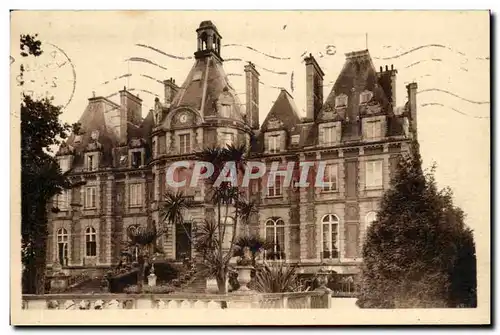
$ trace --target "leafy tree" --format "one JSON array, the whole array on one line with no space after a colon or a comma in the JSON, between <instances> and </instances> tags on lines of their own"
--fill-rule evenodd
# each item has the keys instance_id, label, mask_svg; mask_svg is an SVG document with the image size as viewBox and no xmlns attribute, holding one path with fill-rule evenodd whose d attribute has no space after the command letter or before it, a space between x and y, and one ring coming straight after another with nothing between
<instances>
[{"instance_id":1,"label":"leafy tree","mask_svg":"<svg viewBox=\"0 0 500 335\"><path fill-rule=\"evenodd\" d=\"M449 189L438 190L433 174L434 168L424 174L418 144L416 140L412 145L410 154L401 158L389 190L384 194L377 220L368 228L363 250L363 263L361 279L361 290L358 302L359 306L365 308L438 307L453 307L459 304L473 306L475 299L475 253L472 232L465 225L463 212L453 205L452 194ZM460 276L467 273L465 278Z\"/></svg>"},{"instance_id":2,"label":"leafy tree","mask_svg":"<svg viewBox=\"0 0 500 335\"><path fill-rule=\"evenodd\" d=\"M67 178L67 172L63 174L52 154L50 147L59 144L67 137L67 133L73 128L79 126L59 122L61 108L53 105L50 99L35 100L28 95L24 95L20 106L21 116L21 208L22 252L22 261L25 269L23 273L23 293L43 294L45 290L46 252L47 234L47 212L52 198L64 189L74 187ZM27 57L32 56L36 57L42 54L41 43L35 36L27 35L21 35L21 57ZM21 75L24 70L21 64Z\"/></svg>"}]
</instances>

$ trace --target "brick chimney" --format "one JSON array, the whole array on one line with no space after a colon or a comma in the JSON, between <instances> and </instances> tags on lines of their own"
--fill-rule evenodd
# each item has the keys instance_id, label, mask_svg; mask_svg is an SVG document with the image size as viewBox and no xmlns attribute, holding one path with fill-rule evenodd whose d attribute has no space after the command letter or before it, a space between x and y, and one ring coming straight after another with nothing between
<instances>
[{"instance_id":1,"label":"brick chimney","mask_svg":"<svg viewBox=\"0 0 500 335\"><path fill-rule=\"evenodd\" d=\"M248 123L252 129L259 129L259 77L260 75L256 69L253 63L249 62L244 68L246 79L246 114Z\"/></svg>"},{"instance_id":2,"label":"brick chimney","mask_svg":"<svg viewBox=\"0 0 500 335\"><path fill-rule=\"evenodd\" d=\"M319 65L311 54L304 59L306 66L306 118L309 120L316 120L316 117L322 106L323 102L323 80L324 74Z\"/></svg>"},{"instance_id":3,"label":"brick chimney","mask_svg":"<svg viewBox=\"0 0 500 335\"><path fill-rule=\"evenodd\" d=\"M416 98L418 86L417 83L413 82L414 83L411 83L406 86L407 90L409 109L410 114L411 118L411 128L414 132L416 137L417 131L417 103Z\"/></svg>"},{"instance_id":4,"label":"brick chimney","mask_svg":"<svg viewBox=\"0 0 500 335\"><path fill-rule=\"evenodd\" d=\"M178 87L175 83L174 79L171 78L163 81L164 85L164 103L168 106L171 104L179 88Z\"/></svg>"},{"instance_id":5,"label":"brick chimney","mask_svg":"<svg viewBox=\"0 0 500 335\"><path fill-rule=\"evenodd\" d=\"M383 89L387 96L387 97L394 108L396 105L396 85L397 71L392 64L390 69L386 64L385 71L381 65L380 70L377 74L378 76L378 81L380 85Z\"/></svg>"},{"instance_id":6,"label":"brick chimney","mask_svg":"<svg viewBox=\"0 0 500 335\"><path fill-rule=\"evenodd\" d=\"M126 145L128 141L128 129L134 125L140 126L142 122L142 101L139 97L132 94L124 86L123 90L119 91L120 95L120 107L121 105L120 114L120 143Z\"/></svg>"}]
</instances>

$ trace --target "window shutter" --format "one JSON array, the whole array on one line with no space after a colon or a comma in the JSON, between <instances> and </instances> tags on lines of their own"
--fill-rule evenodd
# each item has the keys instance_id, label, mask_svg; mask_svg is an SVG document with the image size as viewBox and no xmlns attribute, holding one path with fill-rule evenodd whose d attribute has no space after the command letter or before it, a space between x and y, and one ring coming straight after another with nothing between
<instances>
[{"instance_id":1,"label":"window shutter","mask_svg":"<svg viewBox=\"0 0 500 335\"><path fill-rule=\"evenodd\" d=\"M324 128L320 128L318 136L319 143L325 144L326 142L325 133Z\"/></svg>"}]
</instances>

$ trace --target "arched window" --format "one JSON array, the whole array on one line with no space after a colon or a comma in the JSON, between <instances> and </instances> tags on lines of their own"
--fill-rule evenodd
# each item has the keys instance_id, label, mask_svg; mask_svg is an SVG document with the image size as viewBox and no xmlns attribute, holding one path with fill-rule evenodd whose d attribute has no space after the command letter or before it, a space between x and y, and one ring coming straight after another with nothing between
<instances>
[{"instance_id":1,"label":"arched window","mask_svg":"<svg viewBox=\"0 0 500 335\"><path fill-rule=\"evenodd\" d=\"M372 211L373 212L369 212L366 216L365 221L366 228L368 228L371 224L377 220L377 213Z\"/></svg>"},{"instance_id":2,"label":"arched window","mask_svg":"<svg viewBox=\"0 0 500 335\"><path fill-rule=\"evenodd\" d=\"M366 90L360 94L360 99L359 103L361 104L365 104L369 102L371 99L373 95L374 94L370 91Z\"/></svg>"},{"instance_id":3,"label":"arched window","mask_svg":"<svg viewBox=\"0 0 500 335\"><path fill-rule=\"evenodd\" d=\"M94 228L92 227L87 227L85 232L86 252L86 256L88 257L92 257L96 256L97 252L96 237L96 232Z\"/></svg>"},{"instance_id":4,"label":"arched window","mask_svg":"<svg viewBox=\"0 0 500 335\"><path fill-rule=\"evenodd\" d=\"M281 259L285 259L285 225L284 221L280 218L271 218L266 221L265 233L267 242L273 245L272 251L266 251L266 259L272 260Z\"/></svg>"},{"instance_id":5,"label":"arched window","mask_svg":"<svg viewBox=\"0 0 500 335\"><path fill-rule=\"evenodd\" d=\"M64 228L60 228L57 232L57 245L58 259L59 263L63 266L67 266L68 264L68 250L69 236L67 230Z\"/></svg>"},{"instance_id":6,"label":"arched window","mask_svg":"<svg viewBox=\"0 0 500 335\"><path fill-rule=\"evenodd\" d=\"M333 214L326 214L322 219L322 226L323 246L322 255L324 259L335 259L339 257L338 244L338 234L339 220L337 216Z\"/></svg>"}]
</instances>

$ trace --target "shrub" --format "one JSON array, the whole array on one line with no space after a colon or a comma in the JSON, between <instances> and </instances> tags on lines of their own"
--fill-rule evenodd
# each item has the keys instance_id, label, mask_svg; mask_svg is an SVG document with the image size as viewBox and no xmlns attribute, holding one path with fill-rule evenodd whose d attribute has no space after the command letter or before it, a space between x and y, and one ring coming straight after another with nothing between
<instances>
[{"instance_id":1,"label":"shrub","mask_svg":"<svg viewBox=\"0 0 500 335\"><path fill-rule=\"evenodd\" d=\"M263 293L276 293L293 292L298 291L300 286L297 275L295 266L291 266L281 263L276 264L265 264L262 268L258 269L255 276L252 284L252 288Z\"/></svg>"}]
</instances>

